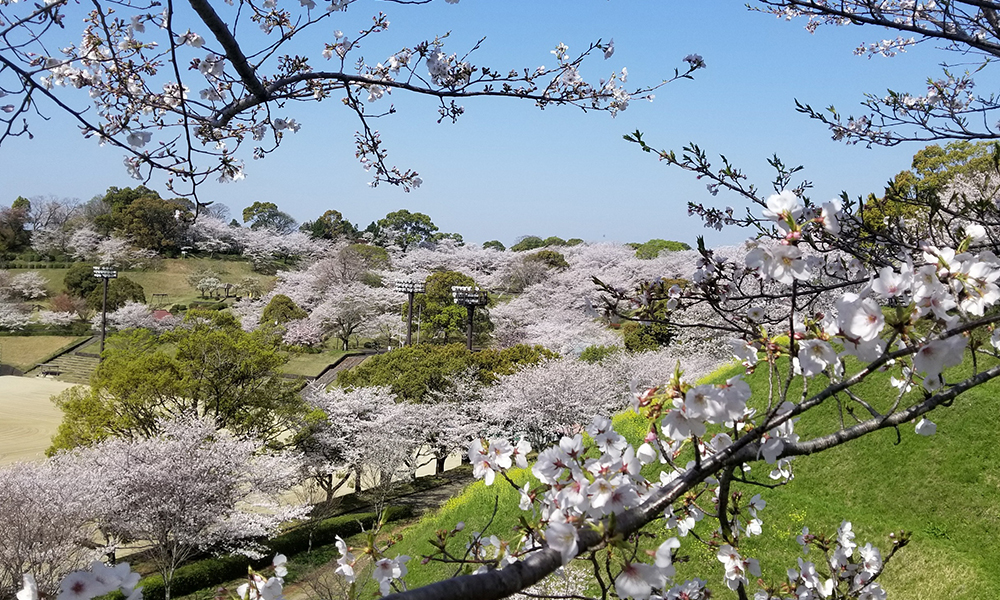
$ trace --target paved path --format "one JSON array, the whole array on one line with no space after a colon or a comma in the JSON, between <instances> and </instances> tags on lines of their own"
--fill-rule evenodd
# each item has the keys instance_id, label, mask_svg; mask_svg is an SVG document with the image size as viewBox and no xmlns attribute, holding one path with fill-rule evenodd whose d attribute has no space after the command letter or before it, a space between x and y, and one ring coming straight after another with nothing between
<instances>
[{"instance_id":1,"label":"paved path","mask_svg":"<svg viewBox=\"0 0 1000 600\"><path fill-rule=\"evenodd\" d=\"M368 355L352 355L346 357L337 364L334 368L330 369L324 373L311 384L324 388L335 381L338 374L343 371L351 369L360 364L370 356Z\"/></svg>"},{"instance_id":2,"label":"paved path","mask_svg":"<svg viewBox=\"0 0 1000 600\"><path fill-rule=\"evenodd\" d=\"M465 487L474 481L471 477L454 474L449 482L437 487L390 499L389 504L411 506L417 516L422 516L426 513L437 509L450 499L460 494ZM448 477L448 471L443 476Z\"/></svg>"},{"instance_id":3,"label":"paved path","mask_svg":"<svg viewBox=\"0 0 1000 600\"><path fill-rule=\"evenodd\" d=\"M0 465L23 461L31 461L44 458L44 451L48 448L62 418L62 413L50 400L51 396L58 394L74 384L50 379L31 377L2 376L0 380Z\"/></svg>"}]
</instances>

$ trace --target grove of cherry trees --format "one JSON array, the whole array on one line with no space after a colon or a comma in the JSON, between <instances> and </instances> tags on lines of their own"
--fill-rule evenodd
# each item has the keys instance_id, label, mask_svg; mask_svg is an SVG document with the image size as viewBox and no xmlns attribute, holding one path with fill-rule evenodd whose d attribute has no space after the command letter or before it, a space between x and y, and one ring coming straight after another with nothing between
<instances>
[{"instance_id":1,"label":"grove of cherry trees","mask_svg":"<svg viewBox=\"0 0 1000 600\"><path fill-rule=\"evenodd\" d=\"M96 440L45 462L4 469L5 536L0 591L28 600L47 594L83 600L115 590L137 597L136 578L125 566L78 568L125 540L147 542L166 583L179 561L196 549L255 553L255 540L304 512L272 498L298 478L311 477L330 493L352 471L379 481L416 470L417 448L429 448L433 459L461 447L484 485L516 487L522 519L494 542L471 538L456 555L446 541L467 539L462 522L440 531L438 551L424 560L460 564L454 578L408 590L407 573L419 567L374 534L357 549L338 539L336 572L349 596L377 593L405 598L500 598L524 591L558 572L585 580L578 597L701 599L724 587L740 599L886 598L882 574L910 539L901 533L881 547L857 539L849 513L829 535L803 528L797 538L804 554L782 572L764 574L750 540L769 534L766 494L778 494L810 457L882 432L938 436L935 420L963 394L1000 376L1000 258L996 255L1000 209L992 194L1000 150L983 145L938 147L944 164L893 180L882 197L814 199L796 170L774 158L775 177L766 190L724 157L717 161L696 145L669 151L639 130L626 137L638 151L706 181L709 192L740 198L746 213L692 201L688 211L712 227L745 227L755 238L738 247L676 251L641 260L630 246L585 243L519 252L477 247L416 220L388 235L389 217L359 239L385 247L378 257L348 241L266 226L233 227L206 211L197 186L207 178L242 179L245 153L266 156L299 127L292 117L271 115L289 101L338 97L358 117L357 156L379 182L414 188L422 183L415 171L391 166L366 108L390 89L437 98L441 119L457 119L464 110L454 99L484 95L618 112L652 88L626 89L624 71L593 85L579 75L582 61L614 53L611 43L596 43L576 58L556 47L557 67L498 72L446 52L443 38L402 49L382 64L354 58L352 40L335 31L321 55L341 70L316 72L306 59L269 59L293 47L301 32L360 2L190 1L191 13L127 2L87 7L83 42L52 56L45 41L78 7L61 0L33 6L0 0L0 85L6 97L0 142L29 132L35 94L60 102L60 88L86 88L96 111L59 103L89 135L123 149L128 171L141 179L154 169L172 174L172 192L190 200L171 209L199 252L239 252L260 269L278 269L275 289L243 299L231 310L244 330L282 336L284 344L310 346L332 338L401 338L402 297L386 285L396 279L427 280L425 341L446 341L459 315L429 289L441 281L473 282L497 295L480 332L500 349L536 343L560 354L483 382L479 373L457 373L425 403L400 400L386 387L306 389L300 400L314 411L292 447L274 451L250 434L237 440L222 421L198 413L198 392L168 394L150 377L128 408L155 428ZM815 28L862 25L886 28L900 37L863 44L860 53L891 55L917 42L938 42L985 70L1000 53L1000 4L986 0L945 2L762 0L751 7ZM919 92L870 96L860 117L801 106L799 111L830 126L834 139L872 144L996 139L996 98L974 92L974 68L963 74L950 69ZM148 260L129 198L94 228L79 227L60 244L74 256L124 265ZM40 298L38 278L21 274L0 280L2 327L23 327L24 301ZM240 597L274 599L281 595L286 558L278 555L272 579L252 573ZM677 564L695 550L715 557L704 576L680 578ZM119 329L150 327L145 309L128 303L111 317ZM623 410L637 414L646 434L633 440L616 431L613 413ZM620 349L635 326L666 347L655 351ZM207 83L196 100L178 72L190 61ZM708 383L699 378L732 357L744 373ZM691 54L673 78L684 78L707 65ZM195 311L176 327L196 330L212 321ZM72 399L80 406L107 407L100 392ZM262 30L258 38L234 32L249 19ZM381 13L362 37L389 27ZM890 386L866 386L889 371ZM766 374L764 387L750 388L754 374ZM245 210L245 223L270 207Z\"/></svg>"}]
</instances>

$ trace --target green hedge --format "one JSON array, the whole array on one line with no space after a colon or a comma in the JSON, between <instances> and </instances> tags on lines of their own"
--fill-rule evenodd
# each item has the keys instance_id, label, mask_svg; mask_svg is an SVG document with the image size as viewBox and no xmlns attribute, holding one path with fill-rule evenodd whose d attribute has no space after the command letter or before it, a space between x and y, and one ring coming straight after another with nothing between
<instances>
[{"instance_id":1,"label":"green hedge","mask_svg":"<svg viewBox=\"0 0 1000 600\"><path fill-rule=\"evenodd\" d=\"M46 325L35 323L28 324L24 328L16 330L0 330L0 336L20 337L23 336L88 336L93 334L90 322L86 321L75 321L66 326Z\"/></svg>"},{"instance_id":2,"label":"green hedge","mask_svg":"<svg viewBox=\"0 0 1000 600\"><path fill-rule=\"evenodd\" d=\"M373 526L376 517L375 513L354 513L325 519L316 524L300 526L263 543L265 549L265 559L252 560L244 556L234 555L199 560L180 567L175 572L171 587L171 596L175 598L193 593L199 590L220 585L228 581L245 577L250 567L259 569L268 565L278 552L290 557L306 551L311 547L315 548L334 543L336 536L345 538ZM162 576L156 574L143 579L140 584L143 588L143 599L148 600L165 600ZM405 506L393 506L386 509L386 520L391 521L406 518L412 515L412 508Z\"/></svg>"},{"instance_id":3,"label":"green hedge","mask_svg":"<svg viewBox=\"0 0 1000 600\"><path fill-rule=\"evenodd\" d=\"M188 308L192 309L219 310L225 309L228 306L225 300L218 301L212 300L204 301L196 300L189 303Z\"/></svg>"},{"instance_id":4,"label":"green hedge","mask_svg":"<svg viewBox=\"0 0 1000 600\"><path fill-rule=\"evenodd\" d=\"M33 262L11 261L5 264L4 268L9 269L23 269L32 270L55 269L62 269L69 268L69 263L59 262Z\"/></svg>"}]
</instances>

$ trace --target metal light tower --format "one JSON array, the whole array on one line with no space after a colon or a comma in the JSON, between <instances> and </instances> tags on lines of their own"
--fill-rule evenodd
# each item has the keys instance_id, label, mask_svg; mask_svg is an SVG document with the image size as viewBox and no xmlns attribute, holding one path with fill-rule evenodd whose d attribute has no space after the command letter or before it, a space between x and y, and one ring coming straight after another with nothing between
<instances>
[{"instance_id":1,"label":"metal light tower","mask_svg":"<svg viewBox=\"0 0 1000 600\"><path fill-rule=\"evenodd\" d=\"M414 296L418 293L424 293L427 285L423 282L415 282L411 280L397 280L395 283L395 291L408 294L407 328L406 335L406 346L410 346L412 338L412 324Z\"/></svg>"},{"instance_id":2,"label":"metal light tower","mask_svg":"<svg viewBox=\"0 0 1000 600\"><path fill-rule=\"evenodd\" d=\"M488 303L488 295L486 291L478 289L472 286L451 286L452 293L455 303L466 307L467 311L467 348L472 352L473 336L473 321L474 311L477 306L486 306Z\"/></svg>"},{"instance_id":3,"label":"metal light tower","mask_svg":"<svg viewBox=\"0 0 1000 600\"><path fill-rule=\"evenodd\" d=\"M106 331L107 297L109 280L117 277L117 272L114 268L107 266L93 266L93 273L95 277L103 279L102 323L101 333L100 352L103 359L103 353L105 345Z\"/></svg>"}]
</instances>

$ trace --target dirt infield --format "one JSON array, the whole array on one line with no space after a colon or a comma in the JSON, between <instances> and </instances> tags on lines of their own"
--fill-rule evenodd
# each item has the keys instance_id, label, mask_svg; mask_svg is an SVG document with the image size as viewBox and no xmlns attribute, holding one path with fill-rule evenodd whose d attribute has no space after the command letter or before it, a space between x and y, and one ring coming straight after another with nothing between
<instances>
[{"instance_id":1,"label":"dirt infield","mask_svg":"<svg viewBox=\"0 0 1000 600\"><path fill-rule=\"evenodd\" d=\"M0 376L0 464L40 459L44 457L44 453L61 420L62 413L50 401L50 397L74 385L69 383L34 377Z\"/></svg>"}]
</instances>

